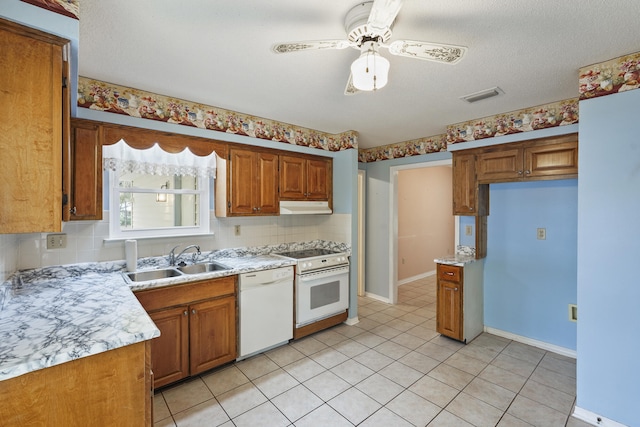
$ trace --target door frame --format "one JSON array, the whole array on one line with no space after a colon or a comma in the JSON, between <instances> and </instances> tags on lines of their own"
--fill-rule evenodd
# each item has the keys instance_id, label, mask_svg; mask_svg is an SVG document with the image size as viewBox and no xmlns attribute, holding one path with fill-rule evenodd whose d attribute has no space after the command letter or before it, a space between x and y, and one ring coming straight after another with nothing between
<instances>
[{"instance_id":1,"label":"door frame","mask_svg":"<svg viewBox=\"0 0 640 427\"><path fill-rule=\"evenodd\" d=\"M398 172L403 170L416 169L441 166L452 166L452 158L445 160L441 160L424 162L390 167L390 180L389 193L390 207L389 216L391 223L389 230L389 246L390 250L389 279L389 302L392 304L397 304L398 290L398 273L397 269L398 247ZM454 222L455 228L454 245L458 242L459 230L459 221L455 217Z\"/></svg>"}]
</instances>

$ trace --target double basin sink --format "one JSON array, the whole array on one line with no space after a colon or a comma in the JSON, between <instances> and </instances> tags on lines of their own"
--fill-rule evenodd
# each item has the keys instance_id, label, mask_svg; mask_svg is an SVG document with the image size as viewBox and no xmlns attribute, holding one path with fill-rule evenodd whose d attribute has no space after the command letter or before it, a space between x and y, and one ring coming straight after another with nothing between
<instances>
[{"instance_id":1,"label":"double basin sink","mask_svg":"<svg viewBox=\"0 0 640 427\"><path fill-rule=\"evenodd\" d=\"M132 282L140 282L163 279L185 275L196 275L210 272L230 270L232 268L216 262L207 262L175 267L164 268L146 271L124 273L125 277Z\"/></svg>"}]
</instances>

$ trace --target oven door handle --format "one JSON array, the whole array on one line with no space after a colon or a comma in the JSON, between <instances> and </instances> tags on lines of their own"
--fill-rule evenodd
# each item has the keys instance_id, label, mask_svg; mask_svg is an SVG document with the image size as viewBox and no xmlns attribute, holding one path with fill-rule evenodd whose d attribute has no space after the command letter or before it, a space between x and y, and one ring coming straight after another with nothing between
<instances>
[{"instance_id":1,"label":"oven door handle","mask_svg":"<svg viewBox=\"0 0 640 427\"><path fill-rule=\"evenodd\" d=\"M344 266L340 267L334 268L327 270L323 270L311 272L303 273L298 276L298 279L302 282L307 282L343 274L348 274L349 270L349 266Z\"/></svg>"}]
</instances>

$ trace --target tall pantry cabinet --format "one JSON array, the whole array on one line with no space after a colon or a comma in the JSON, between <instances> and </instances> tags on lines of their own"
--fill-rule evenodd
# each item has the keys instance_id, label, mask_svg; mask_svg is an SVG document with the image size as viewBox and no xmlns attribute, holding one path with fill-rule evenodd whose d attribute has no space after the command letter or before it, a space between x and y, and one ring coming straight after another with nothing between
<instances>
[{"instance_id":1,"label":"tall pantry cabinet","mask_svg":"<svg viewBox=\"0 0 640 427\"><path fill-rule=\"evenodd\" d=\"M69 94L66 85L69 67L66 59L69 41L65 39L0 18L0 105L2 109L0 116L0 181L2 188L0 195L0 233L56 232L61 230L62 214L62 147L69 130Z\"/></svg>"}]
</instances>

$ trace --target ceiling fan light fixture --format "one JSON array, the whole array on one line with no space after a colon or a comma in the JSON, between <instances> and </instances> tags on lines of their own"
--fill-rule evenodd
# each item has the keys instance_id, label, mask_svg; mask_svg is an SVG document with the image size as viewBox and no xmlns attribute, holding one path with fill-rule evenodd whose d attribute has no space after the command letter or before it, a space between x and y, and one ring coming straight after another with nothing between
<instances>
[{"instance_id":1,"label":"ceiling fan light fixture","mask_svg":"<svg viewBox=\"0 0 640 427\"><path fill-rule=\"evenodd\" d=\"M351 66L352 81L355 88L362 91L372 91L383 88L388 83L388 74L390 67L389 61L377 52L377 42L366 42L363 46L361 56L353 62Z\"/></svg>"}]
</instances>

